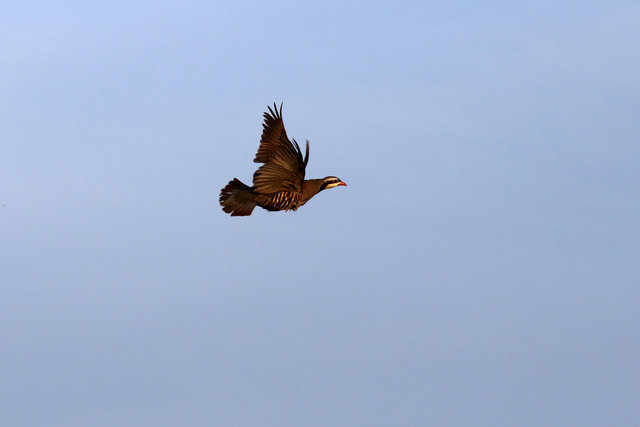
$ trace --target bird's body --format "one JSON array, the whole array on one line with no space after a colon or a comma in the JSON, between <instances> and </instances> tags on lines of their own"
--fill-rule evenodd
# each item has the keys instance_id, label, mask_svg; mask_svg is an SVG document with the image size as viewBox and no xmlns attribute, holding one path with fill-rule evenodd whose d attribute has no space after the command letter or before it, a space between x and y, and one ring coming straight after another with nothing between
<instances>
[{"instance_id":1,"label":"bird's body","mask_svg":"<svg viewBox=\"0 0 640 427\"><path fill-rule=\"evenodd\" d=\"M330 176L320 179L304 180L309 153L309 144L307 140L304 159L297 141L288 139L282 118L282 105L279 110L274 103L274 109L268 108L269 111L264 113L263 131L259 148L253 162L264 164L253 174L253 186L247 186L236 178L231 181L220 191L220 203L224 211L232 216L249 216L257 205L269 211L296 210L322 190L346 184L336 177Z\"/></svg>"}]
</instances>

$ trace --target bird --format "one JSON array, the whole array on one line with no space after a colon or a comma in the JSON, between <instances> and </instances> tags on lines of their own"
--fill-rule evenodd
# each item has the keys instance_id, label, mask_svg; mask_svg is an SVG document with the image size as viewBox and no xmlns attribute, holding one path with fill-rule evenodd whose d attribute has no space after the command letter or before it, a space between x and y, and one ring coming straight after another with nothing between
<instances>
[{"instance_id":1,"label":"bird","mask_svg":"<svg viewBox=\"0 0 640 427\"><path fill-rule=\"evenodd\" d=\"M295 211L306 203L317 194L323 190L348 185L336 176L328 176L317 179L305 179L305 171L309 156L309 143L307 139L304 159L299 145L294 138L290 140L287 135L282 117L282 102L279 111L275 102L272 108L268 106L268 111L264 113L263 130L258 150L253 161L262 164L253 175L253 186L248 186L235 177L221 190L219 200L222 210L232 216L250 216L256 205L269 211Z\"/></svg>"}]
</instances>

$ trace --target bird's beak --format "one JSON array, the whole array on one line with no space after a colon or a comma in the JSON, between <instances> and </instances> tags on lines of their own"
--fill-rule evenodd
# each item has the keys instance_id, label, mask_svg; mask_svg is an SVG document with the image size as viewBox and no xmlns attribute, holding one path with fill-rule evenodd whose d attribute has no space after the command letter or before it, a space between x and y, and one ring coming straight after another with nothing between
<instances>
[{"instance_id":1,"label":"bird's beak","mask_svg":"<svg viewBox=\"0 0 640 427\"><path fill-rule=\"evenodd\" d=\"M342 181L337 185L340 186L346 186L348 185L344 182Z\"/></svg>"}]
</instances>

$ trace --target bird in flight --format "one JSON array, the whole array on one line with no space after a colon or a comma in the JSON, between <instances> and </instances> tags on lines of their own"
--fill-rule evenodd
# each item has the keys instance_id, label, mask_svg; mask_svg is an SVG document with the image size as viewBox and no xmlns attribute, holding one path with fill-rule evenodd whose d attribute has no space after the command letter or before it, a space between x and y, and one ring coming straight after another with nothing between
<instances>
[{"instance_id":1,"label":"bird in flight","mask_svg":"<svg viewBox=\"0 0 640 427\"><path fill-rule=\"evenodd\" d=\"M253 186L247 186L235 177L221 191L219 200L224 212L228 213L232 216L249 216L255 207L259 206L269 211L296 210L321 191L339 186L346 186L345 182L334 176L317 179L305 179L305 171L309 155L309 143L307 139L304 159L301 150L295 139L289 140L285 128L282 117L282 103L279 110L274 102L273 109L268 106L268 112L264 113L263 130L259 147L254 159L255 163L263 163L253 175Z\"/></svg>"}]
</instances>

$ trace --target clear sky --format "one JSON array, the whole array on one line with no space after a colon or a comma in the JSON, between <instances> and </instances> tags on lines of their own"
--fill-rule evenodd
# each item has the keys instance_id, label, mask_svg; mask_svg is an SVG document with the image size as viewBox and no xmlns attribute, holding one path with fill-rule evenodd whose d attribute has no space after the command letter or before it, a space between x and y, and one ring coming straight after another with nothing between
<instances>
[{"instance_id":1,"label":"clear sky","mask_svg":"<svg viewBox=\"0 0 640 427\"><path fill-rule=\"evenodd\" d=\"M635 1L495 1L358 2L60 1L11 2L0 7L0 426L568 426L637 425L640 413L640 5ZM265 108L281 101L289 137L312 142L307 177L338 176L349 184L320 194L295 213L272 213L257 209L250 218L230 218L218 206L218 192L233 176L250 183Z\"/></svg>"}]
</instances>

